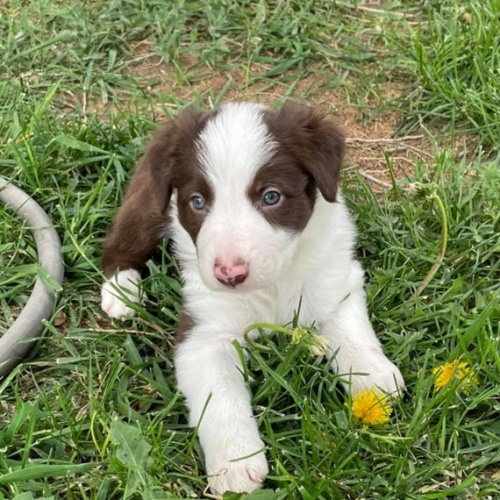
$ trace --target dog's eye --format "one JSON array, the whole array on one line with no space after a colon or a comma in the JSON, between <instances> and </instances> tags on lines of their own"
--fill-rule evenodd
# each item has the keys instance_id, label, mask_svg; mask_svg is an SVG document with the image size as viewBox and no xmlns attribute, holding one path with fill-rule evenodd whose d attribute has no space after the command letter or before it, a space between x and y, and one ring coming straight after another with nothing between
<instances>
[{"instance_id":1,"label":"dog's eye","mask_svg":"<svg viewBox=\"0 0 500 500\"><path fill-rule=\"evenodd\" d=\"M274 190L268 190L270 191L266 191L264 195L262 200L264 205L270 206L275 205L279 202L281 198L281 194L278 191Z\"/></svg>"},{"instance_id":2,"label":"dog's eye","mask_svg":"<svg viewBox=\"0 0 500 500\"><path fill-rule=\"evenodd\" d=\"M200 195L196 194L191 197L190 202L192 207L196 210L200 211L205 209L206 205L204 198Z\"/></svg>"}]
</instances>

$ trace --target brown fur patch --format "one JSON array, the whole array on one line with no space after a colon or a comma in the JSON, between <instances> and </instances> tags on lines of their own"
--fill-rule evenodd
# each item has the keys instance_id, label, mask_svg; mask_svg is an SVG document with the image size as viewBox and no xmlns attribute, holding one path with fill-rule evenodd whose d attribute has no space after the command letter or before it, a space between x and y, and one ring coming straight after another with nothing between
<instances>
[{"instance_id":1,"label":"brown fur patch","mask_svg":"<svg viewBox=\"0 0 500 500\"><path fill-rule=\"evenodd\" d=\"M336 125L307 105L291 101L287 101L282 108L276 111L268 111L264 116L271 133L289 155L293 155L302 168L314 181L317 187L325 199L330 202L335 202L340 179L340 173L345 147L345 139L343 131Z\"/></svg>"},{"instance_id":2,"label":"brown fur patch","mask_svg":"<svg viewBox=\"0 0 500 500\"><path fill-rule=\"evenodd\" d=\"M176 345L182 343L186 338L189 333L189 331L193 329L196 325L196 324L192 316L187 312L185 308L183 308L179 321L178 328L177 327Z\"/></svg>"},{"instance_id":3,"label":"brown fur patch","mask_svg":"<svg viewBox=\"0 0 500 500\"><path fill-rule=\"evenodd\" d=\"M173 189L178 190L178 209L180 222L195 242L206 212L194 210L191 206L192 193L200 193L209 206L213 199L213 194L198 164L196 148L196 140L210 118L217 114L216 110L207 113L187 111L161 128L150 142L132 178L123 203L105 243L102 259L103 272L109 277L119 269L123 270L131 268L141 270L156 246L162 240L166 227L166 213ZM278 111L265 111L263 116L271 134L280 146L271 161L259 171L248 193L250 199L270 223L296 231L303 230L312 213L316 196L316 186L327 201L335 202L340 176L340 169L344 151L344 135L338 127L304 104L288 102ZM284 195L276 206L266 206L261 203L266 187L275 186Z\"/></svg>"},{"instance_id":4,"label":"brown fur patch","mask_svg":"<svg viewBox=\"0 0 500 500\"><path fill-rule=\"evenodd\" d=\"M196 193L202 196L209 207L213 200L213 194L211 189L200 168L197 166L196 159L193 158L191 163L187 165L178 181L178 207L179 221L195 243L197 236L207 212L207 210L195 210L191 205L192 194Z\"/></svg>"},{"instance_id":5,"label":"brown fur patch","mask_svg":"<svg viewBox=\"0 0 500 500\"><path fill-rule=\"evenodd\" d=\"M316 196L316 188L314 184L305 173L296 159L286 151L280 148L271 161L258 171L253 182L248 191L249 198L270 224L289 229L295 232L302 231L311 217ZM268 187L274 187L281 193L281 200L275 205L267 206L261 202Z\"/></svg>"},{"instance_id":6,"label":"brown fur patch","mask_svg":"<svg viewBox=\"0 0 500 500\"><path fill-rule=\"evenodd\" d=\"M155 248L161 241L165 233L166 213L173 189L180 183L184 183L192 174L195 161L195 141L203 128L210 114L191 111L185 111L177 118L166 123L152 138L133 175L122 205L105 243L101 262L104 273L108 278L118 270L132 269L141 270Z\"/></svg>"}]
</instances>

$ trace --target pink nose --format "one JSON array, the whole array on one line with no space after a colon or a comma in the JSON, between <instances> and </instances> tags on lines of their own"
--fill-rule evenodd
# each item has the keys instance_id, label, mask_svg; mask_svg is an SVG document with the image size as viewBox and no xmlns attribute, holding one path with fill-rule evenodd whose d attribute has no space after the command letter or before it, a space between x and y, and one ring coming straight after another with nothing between
<instances>
[{"instance_id":1,"label":"pink nose","mask_svg":"<svg viewBox=\"0 0 500 500\"><path fill-rule=\"evenodd\" d=\"M248 276L249 271L249 267L247 263L240 259L235 259L232 263L226 262L215 261L213 271L215 277L222 284L234 287L239 284L243 283Z\"/></svg>"}]
</instances>

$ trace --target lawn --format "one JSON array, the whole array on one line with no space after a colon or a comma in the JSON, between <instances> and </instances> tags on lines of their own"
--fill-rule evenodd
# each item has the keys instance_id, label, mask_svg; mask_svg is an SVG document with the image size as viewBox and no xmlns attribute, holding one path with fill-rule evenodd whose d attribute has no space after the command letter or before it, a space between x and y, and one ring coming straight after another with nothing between
<instances>
[{"instance_id":1,"label":"lawn","mask_svg":"<svg viewBox=\"0 0 500 500\"><path fill-rule=\"evenodd\" d=\"M357 252L367 271L367 289L372 320L390 358L403 370L408 394L395 403L388 423L367 427L357 420L335 374L328 371L322 358L312 355L305 340L280 333L248 348L247 373L254 410L266 447L271 472L262 490L247 499L500 499L500 6L497 1L401 0L382 2L315 0L225 1L211 0L117 0L85 2L0 0L0 174L31 194L53 219L63 245L66 278L52 318L26 360L0 381L0 499L125 499L200 498L207 494L202 455L195 431L187 426L187 410L175 385L171 353L182 300L177 267L165 248L159 248L143 286L148 298L130 322L109 321L100 310L100 248L135 163L156 124L192 104L208 109L226 100L245 99L278 105L289 97L305 100L344 123L349 139L342 187L359 229ZM29 230L12 212L0 205L0 333L8 328L26 302L39 271L34 243ZM467 363L441 390L435 387L444 363Z\"/></svg>"}]
</instances>

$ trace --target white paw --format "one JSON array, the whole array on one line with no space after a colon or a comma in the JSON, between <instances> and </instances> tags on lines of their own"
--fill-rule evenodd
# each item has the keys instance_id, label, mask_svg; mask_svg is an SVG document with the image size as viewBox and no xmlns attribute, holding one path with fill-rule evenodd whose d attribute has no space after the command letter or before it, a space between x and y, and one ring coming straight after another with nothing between
<instances>
[{"instance_id":1,"label":"white paw","mask_svg":"<svg viewBox=\"0 0 500 500\"><path fill-rule=\"evenodd\" d=\"M215 455L211 457L207 457L206 465L209 476L209 486L212 492L221 495L228 491L246 493L251 492L262 487L262 485L268 473L268 465L266 460L264 451L254 454L259 450L263 450L264 445L260 438L253 441L244 442L239 438L235 438L232 442L226 441L225 445L217 449Z\"/></svg>"},{"instance_id":2,"label":"white paw","mask_svg":"<svg viewBox=\"0 0 500 500\"><path fill-rule=\"evenodd\" d=\"M101 306L104 312L109 316L116 319L121 319L126 316L134 316L134 310L125 304L122 299L124 298L131 302L136 303L140 303L140 296L138 284L140 280L140 275L138 271L131 269L120 271L108 281L103 284L101 294Z\"/></svg>"},{"instance_id":3,"label":"white paw","mask_svg":"<svg viewBox=\"0 0 500 500\"><path fill-rule=\"evenodd\" d=\"M350 375L344 375L343 377L346 381L345 386L347 391L353 394L363 390L375 388L385 393L395 395L393 396L402 395L405 388L405 382L399 369L384 355L382 351L376 348L367 348L367 352L359 352L356 361L352 363Z\"/></svg>"}]
</instances>

